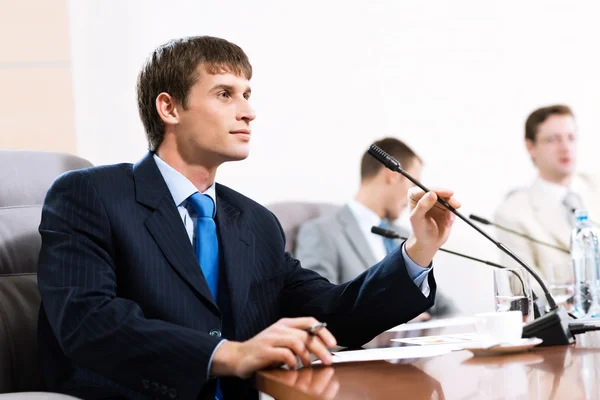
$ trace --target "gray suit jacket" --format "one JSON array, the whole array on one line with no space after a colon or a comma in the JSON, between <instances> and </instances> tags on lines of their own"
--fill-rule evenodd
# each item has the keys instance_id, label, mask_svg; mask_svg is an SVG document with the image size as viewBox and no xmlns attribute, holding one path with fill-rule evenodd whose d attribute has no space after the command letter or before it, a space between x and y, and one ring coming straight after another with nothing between
<instances>
[{"instance_id":1,"label":"gray suit jacket","mask_svg":"<svg viewBox=\"0 0 600 400\"><path fill-rule=\"evenodd\" d=\"M379 262L373 253L364 237L356 220L349 207L345 205L339 210L332 214L325 215L307 222L301 226L298 234L295 255L303 267L315 271L333 283L339 284L353 279L373 265ZM438 290L434 306L429 310L430 314L439 316L453 312L455 308L451 300L441 294ZM409 232L398 226L390 227L402 236L410 236Z\"/></svg>"}]
</instances>

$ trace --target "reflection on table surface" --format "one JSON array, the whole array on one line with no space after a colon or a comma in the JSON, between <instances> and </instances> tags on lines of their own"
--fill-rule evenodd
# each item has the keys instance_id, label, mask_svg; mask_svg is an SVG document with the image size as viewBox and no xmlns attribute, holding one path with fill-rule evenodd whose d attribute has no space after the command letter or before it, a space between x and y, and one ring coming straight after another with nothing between
<instances>
[{"instance_id":1,"label":"reflection on table surface","mask_svg":"<svg viewBox=\"0 0 600 400\"><path fill-rule=\"evenodd\" d=\"M257 386L259 390L279 399L459 399L600 399L600 331L577 336L577 343L569 346L537 347L529 352L511 355L488 357L473 357L469 351L458 351L437 357L420 359L340 364L329 367L304 368L296 371L274 370L261 371L257 375ZM364 346L368 348L403 346L403 342L391 342L392 338L400 338L472 332L474 327L468 325L383 333Z\"/></svg>"}]
</instances>

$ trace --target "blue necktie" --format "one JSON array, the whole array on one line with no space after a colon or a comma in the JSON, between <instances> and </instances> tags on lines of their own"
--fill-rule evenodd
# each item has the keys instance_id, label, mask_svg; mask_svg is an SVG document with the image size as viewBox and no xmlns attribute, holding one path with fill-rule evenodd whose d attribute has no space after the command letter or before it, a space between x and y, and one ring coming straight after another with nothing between
<instances>
[{"instance_id":1,"label":"blue necktie","mask_svg":"<svg viewBox=\"0 0 600 400\"><path fill-rule=\"evenodd\" d=\"M386 254L390 254L397 246L397 244L394 240L394 239L387 238L383 238L384 245L386 252ZM390 225L388 224L387 220L383 219L379 225L380 228L387 229L385 230L390 229Z\"/></svg>"},{"instance_id":2,"label":"blue necktie","mask_svg":"<svg viewBox=\"0 0 600 400\"><path fill-rule=\"evenodd\" d=\"M218 289L219 263L218 248L218 241L216 229L216 225L213 218L214 214L215 204L210 196L196 192L188 198L190 203L196 212L197 216L195 247L196 256L215 302L217 301ZM215 400L219 400L223 399L220 383L218 379L215 396Z\"/></svg>"},{"instance_id":3,"label":"blue necktie","mask_svg":"<svg viewBox=\"0 0 600 400\"><path fill-rule=\"evenodd\" d=\"M215 206L211 197L197 192L188 198L190 203L196 212L197 216L195 246L196 256L215 302L217 301L218 289L219 264L218 245L218 241L215 222L213 218Z\"/></svg>"}]
</instances>

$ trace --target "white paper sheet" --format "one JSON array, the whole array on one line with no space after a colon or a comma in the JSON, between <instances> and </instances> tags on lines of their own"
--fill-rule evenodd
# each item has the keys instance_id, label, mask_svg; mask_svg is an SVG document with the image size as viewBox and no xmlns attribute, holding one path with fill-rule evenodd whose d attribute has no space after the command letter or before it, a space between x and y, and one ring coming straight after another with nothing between
<instances>
[{"instance_id":1,"label":"white paper sheet","mask_svg":"<svg viewBox=\"0 0 600 400\"><path fill-rule=\"evenodd\" d=\"M470 333L465 333L445 335L425 336L420 337L398 338L390 339L394 342L400 342L414 345L429 346L433 346L453 344L458 344L463 347L466 345L480 344L481 342L479 336L475 331Z\"/></svg>"},{"instance_id":2,"label":"white paper sheet","mask_svg":"<svg viewBox=\"0 0 600 400\"><path fill-rule=\"evenodd\" d=\"M458 347L454 345L439 345L435 346L417 346L395 347L371 349L338 352L334 352L333 363L358 362L384 360L405 359L431 357L449 353ZM321 364L320 359L312 363L315 364Z\"/></svg>"},{"instance_id":3,"label":"white paper sheet","mask_svg":"<svg viewBox=\"0 0 600 400\"><path fill-rule=\"evenodd\" d=\"M413 331L411 330L431 329L436 328L453 326L472 325L476 322L474 317L456 317L454 318L440 319L436 319L429 321L421 322L417 322L402 324L388 330L388 332Z\"/></svg>"}]
</instances>

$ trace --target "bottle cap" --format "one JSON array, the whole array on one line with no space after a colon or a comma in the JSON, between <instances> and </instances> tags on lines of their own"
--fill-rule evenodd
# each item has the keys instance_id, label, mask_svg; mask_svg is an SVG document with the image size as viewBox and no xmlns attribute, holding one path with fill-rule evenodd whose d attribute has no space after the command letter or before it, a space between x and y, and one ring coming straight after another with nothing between
<instances>
[{"instance_id":1,"label":"bottle cap","mask_svg":"<svg viewBox=\"0 0 600 400\"><path fill-rule=\"evenodd\" d=\"M588 219L588 211L584 209L576 209L574 212L574 214L576 221L587 221Z\"/></svg>"}]
</instances>

